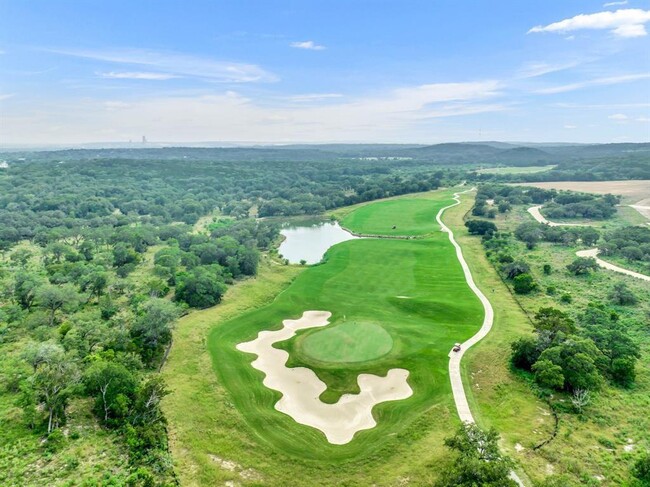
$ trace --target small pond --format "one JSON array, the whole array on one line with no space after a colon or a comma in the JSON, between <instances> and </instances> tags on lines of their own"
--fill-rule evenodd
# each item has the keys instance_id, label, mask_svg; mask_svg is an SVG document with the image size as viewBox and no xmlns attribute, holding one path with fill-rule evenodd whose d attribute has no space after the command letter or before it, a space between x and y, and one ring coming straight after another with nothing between
<instances>
[{"instance_id":1,"label":"small pond","mask_svg":"<svg viewBox=\"0 0 650 487\"><path fill-rule=\"evenodd\" d=\"M342 228L336 221L321 221L315 222L311 221L306 223L290 223L281 229L281 233L285 238L278 249L280 255L289 260L290 263L300 263L301 260L305 260L307 264L315 264L321 261L326 251L332 246L341 242L353 239L358 238Z\"/></svg>"}]
</instances>

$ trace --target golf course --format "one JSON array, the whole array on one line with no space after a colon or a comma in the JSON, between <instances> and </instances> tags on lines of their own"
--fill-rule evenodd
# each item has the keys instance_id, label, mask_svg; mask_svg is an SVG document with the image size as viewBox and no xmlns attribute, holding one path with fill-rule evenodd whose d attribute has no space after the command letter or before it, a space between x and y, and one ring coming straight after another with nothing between
<instances>
[{"instance_id":1,"label":"golf course","mask_svg":"<svg viewBox=\"0 0 650 487\"><path fill-rule=\"evenodd\" d=\"M257 439L278 452L306 460L349 461L366 457L375 450L389 447L427 411L441 405L454 409L447 368L449 351L455 342L462 342L479 330L483 317L482 306L467 284L453 246L436 221L439 209L454 203L450 190L425 195L379 202L360 206L343 218L342 225L359 235L384 235L388 238L363 238L337 244L328 251L322 264L305 269L272 303L245 313L212 329L207 342L218 382L226 388L233 404ZM403 394L394 400L386 399L374 406L371 413L377 426L360 429L350 441L332 444L321 430L299 423L289 415L277 410L283 386L265 386L265 374L251 363L263 352L241 345L282 329L284 320L298 320L309 310L319 310L329 318L315 326L299 329L272 346L285 352L286 368L309 369L326 387L316 399L322 405L332 406L363 394L359 384L369 375L384 379L396 369L406 371L411 394Z\"/></svg>"}]
</instances>

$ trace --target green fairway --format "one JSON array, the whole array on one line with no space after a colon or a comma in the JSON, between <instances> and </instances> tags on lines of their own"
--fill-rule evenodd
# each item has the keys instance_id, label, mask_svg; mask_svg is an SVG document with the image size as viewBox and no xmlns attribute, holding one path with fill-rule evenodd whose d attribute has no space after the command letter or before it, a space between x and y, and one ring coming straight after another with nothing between
<instances>
[{"instance_id":1,"label":"green fairway","mask_svg":"<svg viewBox=\"0 0 650 487\"><path fill-rule=\"evenodd\" d=\"M341 225L354 233L371 235L394 236L423 236L439 229L435 222L435 217L440 208L450 203L445 199L429 199L422 197L420 198L409 198L389 200L362 206L346 216L341 220Z\"/></svg>"},{"instance_id":2,"label":"green fairway","mask_svg":"<svg viewBox=\"0 0 650 487\"><path fill-rule=\"evenodd\" d=\"M390 334L381 326L370 323L345 321L337 327L316 331L307 335L302 340L298 339L296 344L303 354L315 360L324 362L339 363L364 362L380 358L392 350L393 340Z\"/></svg>"},{"instance_id":3,"label":"green fairway","mask_svg":"<svg viewBox=\"0 0 650 487\"><path fill-rule=\"evenodd\" d=\"M259 441L282 453L295 457L341 462L367 457L373 451L393 448L407 435L418 435L436 425L424 425L417 420L432 408L454 409L447 371L447 354L455 342L465 340L479 328L482 320L482 306L467 285L453 247L434 220L439 209L453 202L447 190L428 197L393 200L360 207L346 218L351 229L363 233L380 233L381 224L400 215L400 235L429 235L425 239L409 240L372 238L348 241L332 247L326 255L326 263L306 270L271 304L238 317L212 329L208 345L219 382L229 391L231 400ZM263 374L250 365L256 356L235 350L236 344L254 339L260 331L281 329L283 320L299 318L305 310L323 310L332 312L329 329L301 331L296 337L276 345L290 352L289 366L310 367L329 388L320 397L325 402L336 402L342 394L358 392L357 376L364 372L383 376L392 368L404 368L410 372L408 383L415 392L409 399L378 404L372 412L378 424L375 428L359 432L347 445L330 445L319 430L298 424L290 417L273 409L281 394L262 385ZM352 323L366 323L365 330L351 331ZM357 349L348 341L358 339ZM393 342L388 353L382 351Z\"/></svg>"}]
</instances>

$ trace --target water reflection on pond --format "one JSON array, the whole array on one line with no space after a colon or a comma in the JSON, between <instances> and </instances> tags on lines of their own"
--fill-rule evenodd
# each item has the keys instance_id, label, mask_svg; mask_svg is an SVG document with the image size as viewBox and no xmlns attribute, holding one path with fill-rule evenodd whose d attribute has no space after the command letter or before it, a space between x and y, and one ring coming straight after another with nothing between
<instances>
[{"instance_id":1,"label":"water reflection on pond","mask_svg":"<svg viewBox=\"0 0 650 487\"><path fill-rule=\"evenodd\" d=\"M327 250L332 246L341 242L353 239L358 238L342 228L337 222L333 221L313 221L301 224L293 223L288 224L280 232L285 238L279 248L279 254L288 259L290 263L299 263L302 259L308 264L314 264L320 262Z\"/></svg>"}]
</instances>

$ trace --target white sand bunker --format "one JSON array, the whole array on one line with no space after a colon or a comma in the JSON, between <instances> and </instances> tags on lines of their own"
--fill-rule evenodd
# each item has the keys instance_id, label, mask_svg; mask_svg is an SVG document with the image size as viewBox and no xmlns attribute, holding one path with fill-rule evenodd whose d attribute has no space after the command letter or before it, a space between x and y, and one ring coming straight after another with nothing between
<instances>
[{"instance_id":1,"label":"white sand bunker","mask_svg":"<svg viewBox=\"0 0 650 487\"><path fill-rule=\"evenodd\" d=\"M324 311L305 311L299 320L284 320L282 329L275 331L261 331L255 340L239 344L236 348L241 351L255 354L259 357L252 362L252 366L266 375L263 383L266 387L280 392L283 396L275 405L276 410L291 416L296 422L316 428L323 432L330 444L345 444L351 441L356 432L372 428L377 425L372 415L372 409L376 404L387 401L405 399L414 394L407 382L409 371L404 369L390 369L385 377L368 374L360 374L357 379L360 390L360 394L343 394L337 403L331 404L323 403L318 397L328 388L312 370L304 367L289 368L285 367L290 355L286 351L273 348L274 343L286 340L294 336L298 330L326 326L332 313Z\"/></svg>"}]
</instances>

